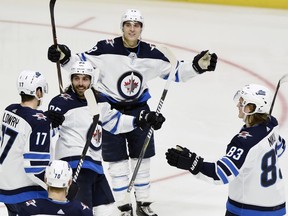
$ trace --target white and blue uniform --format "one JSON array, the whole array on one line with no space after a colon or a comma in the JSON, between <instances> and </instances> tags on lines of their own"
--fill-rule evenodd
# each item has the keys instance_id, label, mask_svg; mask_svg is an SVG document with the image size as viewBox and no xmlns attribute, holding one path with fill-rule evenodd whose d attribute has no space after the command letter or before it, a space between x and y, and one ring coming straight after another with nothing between
<instances>
[{"instance_id":1,"label":"white and blue uniform","mask_svg":"<svg viewBox=\"0 0 288 216\"><path fill-rule=\"evenodd\" d=\"M105 98L98 95L97 100L100 111L100 116L99 121L92 138L91 143L86 155L79 175L77 181L81 189L78 193L76 198L90 207L113 203L114 199L111 190L104 174L102 163L102 149L101 145L102 139L102 127L111 132L112 133L121 133L133 130L135 128L133 116L122 115L119 111L111 108L109 103L105 102ZM65 119L59 131L59 137L57 140L55 150L55 158L67 161L74 170L76 169L82 153L86 140L87 132L92 122L92 115L88 108L86 99L80 99L70 86L66 92L55 97L51 101L48 108L50 109L63 114Z\"/></svg>"},{"instance_id":2,"label":"white and blue uniform","mask_svg":"<svg viewBox=\"0 0 288 216\"><path fill-rule=\"evenodd\" d=\"M59 131L59 137L56 142L55 157L57 159L63 159L68 161L72 168L76 168L80 158L86 139L87 132L92 122L92 115L88 108L86 99L80 99L70 87L69 90L64 93L57 96L52 99L49 105L49 109L53 110L62 114L64 114L65 119ZM111 133L115 134L127 132L134 130L134 116L123 115L115 109L111 109L110 103L105 102L105 98L100 95L97 98L100 114L99 121L92 138L90 147L86 155L82 168L90 169L100 174L103 174L101 147L102 137L102 127Z\"/></svg>"},{"instance_id":3,"label":"white and blue uniform","mask_svg":"<svg viewBox=\"0 0 288 216\"><path fill-rule=\"evenodd\" d=\"M122 37L118 37L113 39L99 41L92 49L87 52L71 56L69 62L63 66L63 67L69 71L75 61L84 60L88 61L95 67L99 69L99 78L96 86L98 90L108 98L109 98L111 103L128 102L140 103L145 102L150 98L147 82L157 77L165 79L167 78L171 69L171 65L166 57L154 45L139 41L139 45L134 49L128 49L124 47ZM192 62L178 61L179 66L174 79L177 82L184 82L199 74L192 68Z\"/></svg>"},{"instance_id":4,"label":"white and blue uniform","mask_svg":"<svg viewBox=\"0 0 288 216\"><path fill-rule=\"evenodd\" d=\"M124 47L122 37L118 37L113 39L99 41L92 49L87 52L74 55L71 56L69 62L62 66L69 71L75 61L83 60L88 61L95 67L99 69L99 77L96 86L97 90L108 100L112 107L125 114L137 116L142 109L148 110L147 101L151 97L148 89L147 82L157 77L167 78L171 69L171 65L166 57L153 45L140 41L137 47L133 49L128 49ZM103 157L105 161L115 161L127 159L126 146L115 150L115 145L113 137L105 134L105 139L103 143ZM185 81L199 74L192 68L192 62L178 61L179 66L175 74L174 81L178 82ZM130 157L137 158L141 150L143 143L143 137L140 136L138 140L133 140L133 144L136 149L131 151ZM148 147L146 157L150 157L155 154L153 136ZM117 119L118 115L113 117ZM142 133L147 134L145 130ZM140 110L135 110L140 107Z\"/></svg>"},{"instance_id":5,"label":"white and blue uniform","mask_svg":"<svg viewBox=\"0 0 288 216\"><path fill-rule=\"evenodd\" d=\"M205 162L197 177L216 184L229 184L229 196L226 206L227 212L240 216L280 216L285 215L286 211L285 206L285 189L278 158L280 157L285 150L285 140L277 134L278 122L273 116L269 121L252 127L243 127L238 134L234 136L227 148L226 155L214 163Z\"/></svg>"},{"instance_id":6,"label":"white and blue uniform","mask_svg":"<svg viewBox=\"0 0 288 216\"><path fill-rule=\"evenodd\" d=\"M96 88L106 100L110 103L111 107L125 114L137 117L142 110L150 111L147 101L151 98L148 87L147 82L155 78L159 77L163 79L167 79L171 70L171 66L169 61L162 52L161 52L153 45L139 40L137 48L126 48L123 43L122 37L115 37L117 38L99 41L92 49L86 52L76 54L71 56L69 61L62 67L69 71L76 60L89 61L93 66L99 70L99 74ZM103 131L102 154L104 161L111 162L109 165L109 172L112 179L112 183L114 194L117 200L123 199L129 183L129 166L127 161L130 157L135 161L139 156L145 139L150 128L141 129L137 128L130 132L123 132L116 135L103 127ZM149 180L150 165L149 158L155 155L154 136L152 135L148 146L145 153L143 162L140 171L141 175L137 175L134 186L136 193L136 197L137 201L142 201L149 200L150 178ZM175 75L172 79L176 82L184 82L199 74L192 68L192 62L178 61L177 71L172 70ZM120 115L115 115L109 120L114 121L118 121Z\"/></svg>"},{"instance_id":7,"label":"white and blue uniform","mask_svg":"<svg viewBox=\"0 0 288 216\"><path fill-rule=\"evenodd\" d=\"M19 216L55 216L59 215L76 216L93 216L92 210L87 206L80 202L76 200L72 201L68 201L64 202L52 200L53 199L38 199L26 201L25 203L21 203Z\"/></svg>"},{"instance_id":8,"label":"white and blue uniform","mask_svg":"<svg viewBox=\"0 0 288 216\"><path fill-rule=\"evenodd\" d=\"M44 182L44 171L50 160L50 122L42 111L33 109L28 107L24 107L19 104L12 104L5 109L2 119L1 126L0 166L0 202L7 204L13 204L36 198L43 198L47 197L46 185Z\"/></svg>"}]
</instances>

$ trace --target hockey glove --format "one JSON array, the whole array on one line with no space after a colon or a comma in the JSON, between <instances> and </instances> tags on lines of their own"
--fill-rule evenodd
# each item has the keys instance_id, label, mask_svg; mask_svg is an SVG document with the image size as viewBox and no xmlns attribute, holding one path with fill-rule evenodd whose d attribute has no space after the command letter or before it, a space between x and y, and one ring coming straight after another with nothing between
<instances>
[{"instance_id":1,"label":"hockey glove","mask_svg":"<svg viewBox=\"0 0 288 216\"><path fill-rule=\"evenodd\" d=\"M164 116L160 113L157 115L156 116L156 112L148 112L144 110L142 110L138 116L139 117L136 117L134 122L136 126L141 128L144 129L144 128L152 126L154 130L157 130L161 128L165 120L166 120Z\"/></svg>"},{"instance_id":2,"label":"hockey glove","mask_svg":"<svg viewBox=\"0 0 288 216\"><path fill-rule=\"evenodd\" d=\"M65 119L64 115L58 112L51 110L49 110L45 112L44 111L45 117L46 115L52 124L52 128L56 128L60 126L61 124L62 126L62 124Z\"/></svg>"},{"instance_id":3,"label":"hockey glove","mask_svg":"<svg viewBox=\"0 0 288 216\"><path fill-rule=\"evenodd\" d=\"M192 152L190 152L187 148L177 145L176 148L170 148L166 153L166 158L169 165L174 166L181 169L188 170L193 174L195 175L199 173L203 165L203 163L204 159L201 157L196 155L196 153Z\"/></svg>"},{"instance_id":4,"label":"hockey glove","mask_svg":"<svg viewBox=\"0 0 288 216\"><path fill-rule=\"evenodd\" d=\"M211 54L210 54L208 50L204 51L203 51L199 54L194 57L193 63L192 65L195 71L196 71L200 74L201 74L207 71L214 71L216 67L218 57L217 56L215 53Z\"/></svg>"},{"instance_id":5,"label":"hockey glove","mask_svg":"<svg viewBox=\"0 0 288 216\"><path fill-rule=\"evenodd\" d=\"M54 62L61 61L59 62L63 65L66 64L70 60L71 54L71 52L69 48L65 45L58 44L57 47L54 45L50 46L48 50L48 59L53 62Z\"/></svg>"}]
</instances>

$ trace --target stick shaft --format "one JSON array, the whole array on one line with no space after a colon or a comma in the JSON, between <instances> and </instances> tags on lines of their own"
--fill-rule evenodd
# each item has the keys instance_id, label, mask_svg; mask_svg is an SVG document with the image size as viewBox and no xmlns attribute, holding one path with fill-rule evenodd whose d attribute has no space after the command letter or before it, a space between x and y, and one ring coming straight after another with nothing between
<instances>
[{"instance_id":1,"label":"stick shaft","mask_svg":"<svg viewBox=\"0 0 288 216\"><path fill-rule=\"evenodd\" d=\"M271 115L273 110L277 95L279 90L282 83L287 81L288 79L288 74L286 74L280 78L277 85L273 98L269 112L270 116Z\"/></svg>"},{"instance_id":2,"label":"stick shaft","mask_svg":"<svg viewBox=\"0 0 288 216\"><path fill-rule=\"evenodd\" d=\"M172 52L166 47L159 47L159 49L169 60L171 64L171 70L170 72L163 91L159 102L156 110L156 114L157 116L160 112L167 94L168 92L169 87L177 69L177 62L176 58ZM128 193L130 193L134 185L135 180L141 164L144 157L151 138L153 133L153 129L151 126L146 137L138 159L137 163L135 167L129 184L127 190Z\"/></svg>"},{"instance_id":3,"label":"stick shaft","mask_svg":"<svg viewBox=\"0 0 288 216\"><path fill-rule=\"evenodd\" d=\"M58 43L57 42L56 27L55 22L54 9L56 1L57 0L50 0L50 10L51 24L52 28L53 42L56 47ZM62 78L61 71L60 63L58 60L56 63L57 69L58 81L60 93L63 93L64 91Z\"/></svg>"}]
</instances>

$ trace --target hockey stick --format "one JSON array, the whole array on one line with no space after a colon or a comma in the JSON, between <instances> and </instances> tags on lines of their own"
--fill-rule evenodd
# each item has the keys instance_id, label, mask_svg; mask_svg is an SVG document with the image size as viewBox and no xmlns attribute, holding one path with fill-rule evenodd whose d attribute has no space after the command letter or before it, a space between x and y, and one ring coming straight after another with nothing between
<instances>
[{"instance_id":1,"label":"hockey stick","mask_svg":"<svg viewBox=\"0 0 288 216\"><path fill-rule=\"evenodd\" d=\"M158 115L159 114L162 107L168 91L168 89L178 67L177 62L178 62L171 50L164 46L157 46L157 50L158 48L166 57L169 61L171 65L171 70L170 72L163 91L158 105L156 111L156 115ZM146 151L150 141L153 131L153 127L150 127L149 131L144 141L144 143L139 156L137 163L135 167L129 184L127 190L127 194L131 194L130 193L134 185L135 180ZM129 199L128 197L126 200Z\"/></svg>"},{"instance_id":2,"label":"hockey stick","mask_svg":"<svg viewBox=\"0 0 288 216\"><path fill-rule=\"evenodd\" d=\"M288 74L286 74L280 78L277 85L273 98L270 109L269 114L271 115L272 113L276 98L277 95L280 87L282 83L288 81Z\"/></svg>"},{"instance_id":3,"label":"hockey stick","mask_svg":"<svg viewBox=\"0 0 288 216\"><path fill-rule=\"evenodd\" d=\"M76 171L73 177L71 186L70 186L67 197L68 200L73 200L77 194L79 188L77 184L77 179L81 169L87 152L90 145L93 134L98 123L99 117L99 110L97 105L96 96L93 91L92 89L87 89L84 94L87 101L88 107L90 112L93 116L93 121L91 124L86 136L86 142L81 155L77 166Z\"/></svg>"},{"instance_id":4,"label":"hockey stick","mask_svg":"<svg viewBox=\"0 0 288 216\"><path fill-rule=\"evenodd\" d=\"M49 3L50 8L50 12L51 22L53 38L54 45L57 46L58 43L57 42L56 30L54 14L54 9L56 1L57 0L50 0L50 5ZM57 69L58 81L59 85L60 93L62 93L64 92L62 78L61 74L60 61L57 61L56 63Z\"/></svg>"}]
</instances>

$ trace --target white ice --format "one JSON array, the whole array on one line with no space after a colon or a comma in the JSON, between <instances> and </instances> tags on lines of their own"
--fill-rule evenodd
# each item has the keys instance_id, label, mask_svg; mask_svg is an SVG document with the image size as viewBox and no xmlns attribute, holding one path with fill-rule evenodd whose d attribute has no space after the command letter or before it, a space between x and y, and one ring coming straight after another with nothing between
<instances>
[{"instance_id":1,"label":"white ice","mask_svg":"<svg viewBox=\"0 0 288 216\"><path fill-rule=\"evenodd\" d=\"M224 215L227 196L227 186L216 186L197 180L190 174L169 166L165 159L165 150L177 144L188 147L209 161L214 161L221 157L225 152L226 145L242 125L242 121L237 118L237 109L232 99L236 90L245 84L256 83L266 85L274 91L276 84L282 75L288 73L288 27L288 10L281 10L199 4L152 1L112 0L57 0L55 8L58 42L68 45L74 53L91 49L99 39L112 38L120 34L120 18L124 10L131 8L137 8L141 10L145 19L145 24L142 37L148 42L165 44L171 47L178 59L192 60L195 54L206 49L217 53L219 60L216 72L203 74L185 83L172 83L162 109L167 120L161 130L155 132L156 146L157 155L152 159L152 196L155 201L153 208L161 216L165 215L169 216L176 215L187 216L196 215L207 216L214 215L219 216ZM46 109L49 100L59 92L57 80L56 65L47 60L47 49L53 42L49 11L49 0L0 0L0 49L1 81L0 90L2 94L0 109L3 110L8 104L19 102L19 98L16 88L16 79L21 70L28 69L38 70L44 73L49 83L49 93L44 101L42 109ZM283 136L288 140L288 84L283 82L276 102L273 113L278 118ZM150 103L152 110L157 107L165 82L160 79L155 79L149 83L152 96ZM281 160L284 178L288 179L288 158L286 154ZM0 215L7 216L5 206L0 204ZM67 72L62 71L65 85L67 85Z\"/></svg>"}]
</instances>

